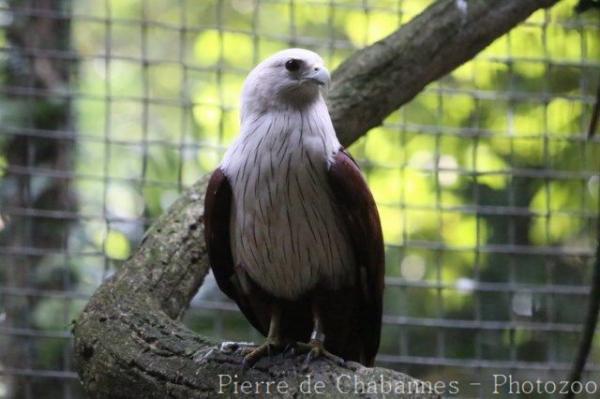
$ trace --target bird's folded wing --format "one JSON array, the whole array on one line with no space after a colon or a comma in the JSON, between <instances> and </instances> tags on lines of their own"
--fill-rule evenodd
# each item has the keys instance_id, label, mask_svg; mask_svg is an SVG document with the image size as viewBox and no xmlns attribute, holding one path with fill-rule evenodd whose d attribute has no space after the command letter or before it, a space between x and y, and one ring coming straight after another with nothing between
<instances>
[{"instance_id":1,"label":"bird's folded wing","mask_svg":"<svg viewBox=\"0 0 600 399\"><path fill-rule=\"evenodd\" d=\"M254 298L243 290L236 275L231 249L230 226L230 218L232 203L232 189L227 177L221 169L216 169L212 175L207 188L204 207L204 219L205 237L210 264L216 281L219 287L225 294L236 302L242 312L254 327L263 333L267 333L268 326L263 317L258 317L254 309L263 304L253 304Z\"/></svg>"},{"instance_id":2,"label":"bird's folded wing","mask_svg":"<svg viewBox=\"0 0 600 399\"><path fill-rule=\"evenodd\" d=\"M335 198L345 221L349 237L351 238L357 267L357 284L361 285L359 291L364 295L358 322L367 358L373 359L379 347L381 324L385 266L383 239L379 215L372 195L363 177L357 164L345 150L341 149L336 155L329 168L328 179Z\"/></svg>"}]
</instances>

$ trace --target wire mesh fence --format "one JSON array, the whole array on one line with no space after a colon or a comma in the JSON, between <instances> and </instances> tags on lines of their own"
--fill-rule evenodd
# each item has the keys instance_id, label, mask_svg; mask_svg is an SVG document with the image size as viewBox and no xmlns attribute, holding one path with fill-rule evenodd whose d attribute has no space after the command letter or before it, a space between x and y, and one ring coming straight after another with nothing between
<instances>
[{"instance_id":1,"label":"wire mesh fence","mask_svg":"<svg viewBox=\"0 0 600 399\"><path fill-rule=\"evenodd\" d=\"M69 326L96 287L122 265L141 240L145 230L185 188L215 167L238 130L238 97L245 74L262 58L280 49L297 45L319 51L332 70L354 51L392 32L432 3L427 0L177 0L113 0L91 1L43 0L1 0L0 5L0 144L1 202L0 241L0 397L47 398L83 398L71 360ZM383 334L378 363L427 380L457 380L467 385L461 397L485 397L492 373L512 373L515 379L561 379L567 376L581 332L589 288L598 219L600 182L600 140L585 138L600 72L600 27L596 15L574 15L574 1L564 0L552 9L538 12L462 67L425 89L419 96L349 148L365 172L380 209L386 243L387 268ZM198 333L223 339L261 339L209 278L193 301L185 322ZM585 379L598 380L600 352L596 343Z\"/></svg>"}]
</instances>

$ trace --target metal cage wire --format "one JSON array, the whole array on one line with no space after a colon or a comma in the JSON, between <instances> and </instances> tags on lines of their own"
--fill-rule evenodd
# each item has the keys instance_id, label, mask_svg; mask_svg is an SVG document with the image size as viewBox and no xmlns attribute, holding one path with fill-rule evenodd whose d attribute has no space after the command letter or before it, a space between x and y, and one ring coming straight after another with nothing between
<instances>
[{"instance_id":1,"label":"metal cage wire","mask_svg":"<svg viewBox=\"0 0 600 399\"><path fill-rule=\"evenodd\" d=\"M148 225L190 184L214 168L236 132L239 90L245 75L263 56L292 45L315 49L333 68L351 53L399 27L432 2L428 0L245 0L175 1L124 0L80 1L4 0L0 2L0 63L3 67L0 106L2 209L0 224L0 396L32 398L84 397L71 362L69 325L101 281L111 275L135 249ZM597 18L575 16L572 2L564 1L552 9L538 12L455 72L428 86L419 96L349 148L362 165L380 208L384 226L387 266L384 329L378 363L427 380L459 380L468 386L461 397L485 397L492 372L512 373L517 378L557 379L566 377L580 336L589 287L598 221L600 138L586 139L586 129L600 70L600 38ZM185 322L199 333L225 339L261 339L209 278L192 303ZM598 379L600 368L595 346L585 379Z\"/></svg>"}]
</instances>

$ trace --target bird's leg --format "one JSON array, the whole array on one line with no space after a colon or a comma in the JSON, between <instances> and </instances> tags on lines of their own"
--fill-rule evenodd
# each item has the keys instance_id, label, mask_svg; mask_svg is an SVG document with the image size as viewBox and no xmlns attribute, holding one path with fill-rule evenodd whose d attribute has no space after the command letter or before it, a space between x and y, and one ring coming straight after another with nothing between
<instances>
[{"instance_id":1,"label":"bird's leg","mask_svg":"<svg viewBox=\"0 0 600 399\"><path fill-rule=\"evenodd\" d=\"M301 353L307 352L306 358L303 364L303 369L307 369L311 361L320 357L324 357L331 360L339 365L344 365L344 361L342 358L331 353L324 348L325 335L323 329L321 316L317 304L313 303L312 309L313 315L313 331L312 331L309 343L297 343L296 348Z\"/></svg>"},{"instance_id":2,"label":"bird's leg","mask_svg":"<svg viewBox=\"0 0 600 399\"><path fill-rule=\"evenodd\" d=\"M265 356L269 356L277 351L282 351L283 345L280 335L280 330L281 310L278 304L272 304L271 317L268 335L265 342L261 345L252 350L248 350L248 352L244 358L243 363L243 368L246 369L252 367L261 358Z\"/></svg>"}]
</instances>

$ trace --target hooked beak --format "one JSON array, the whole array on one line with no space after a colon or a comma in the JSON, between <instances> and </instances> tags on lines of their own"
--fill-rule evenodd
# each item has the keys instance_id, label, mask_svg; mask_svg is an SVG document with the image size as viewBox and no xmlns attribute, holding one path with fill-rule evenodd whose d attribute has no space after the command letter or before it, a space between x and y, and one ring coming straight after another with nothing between
<instances>
[{"instance_id":1,"label":"hooked beak","mask_svg":"<svg viewBox=\"0 0 600 399\"><path fill-rule=\"evenodd\" d=\"M329 86L331 79L329 71L325 67L321 66L316 67L312 68L310 72L305 76L303 80L314 83L321 86Z\"/></svg>"}]
</instances>

